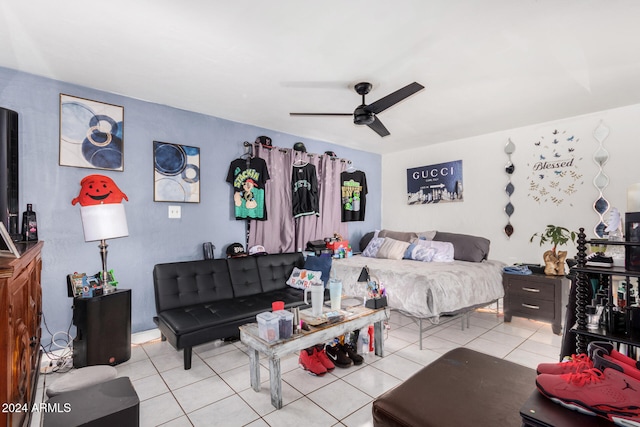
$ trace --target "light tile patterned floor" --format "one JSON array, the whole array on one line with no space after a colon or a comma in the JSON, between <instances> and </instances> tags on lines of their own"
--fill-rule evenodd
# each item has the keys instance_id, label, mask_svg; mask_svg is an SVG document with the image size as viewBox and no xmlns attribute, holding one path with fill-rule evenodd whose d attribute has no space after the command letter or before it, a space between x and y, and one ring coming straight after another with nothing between
<instances>
[{"instance_id":1,"label":"light tile patterned floor","mask_svg":"<svg viewBox=\"0 0 640 427\"><path fill-rule=\"evenodd\" d=\"M158 339L132 345L132 359L117 366L118 376L129 376L140 398L140 426L252 426L296 427L335 426L371 426L371 408L374 398L395 386L451 349L462 346L533 368L540 362L558 362L562 337L553 334L549 324L514 317L510 323L503 323L503 317L487 310L480 310L472 314L469 328L462 331L458 320L427 331L421 351L418 345L418 326L413 320L396 312L392 312L385 335L385 358L368 354L363 365L346 369L338 368L322 377L311 376L298 366L296 354L288 357L281 362L284 407L277 411L270 403L268 370L264 360L261 372L262 388L258 394L250 387L248 359L243 344L216 342L194 348L192 369L187 371L182 368L183 354ZM40 376L38 398L42 396L45 379L49 384L58 374ZM134 334L133 340L148 340L148 334ZM37 415L32 422L33 427L41 424Z\"/></svg>"}]
</instances>

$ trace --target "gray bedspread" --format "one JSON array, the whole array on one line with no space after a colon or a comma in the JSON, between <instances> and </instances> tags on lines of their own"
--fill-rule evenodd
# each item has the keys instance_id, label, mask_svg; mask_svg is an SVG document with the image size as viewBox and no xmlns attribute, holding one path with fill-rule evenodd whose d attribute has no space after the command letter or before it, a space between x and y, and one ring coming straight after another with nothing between
<instances>
[{"instance_id":1,"label":"gray bedspread","mask_svg":"<svg viewBox=\"0 0 640 427\"><path fill-rule=\"evenodd\" d=\"M343 294L353 296L365 296L366 284L356 282L363 267L367 265L373 279L384 285L390 307L412 316L420 318L437 318L440 314L452 313L465 308L491 302L504 296L504 289L502 283L502 268L506 265L499 261L490 260L481 262L456 261L452 262L423 262L411 260L393 260L364 257L358 255L343 259L334 259L332 265L332 276L341 279L343 283Z\"/></svg>"}]
</instances>

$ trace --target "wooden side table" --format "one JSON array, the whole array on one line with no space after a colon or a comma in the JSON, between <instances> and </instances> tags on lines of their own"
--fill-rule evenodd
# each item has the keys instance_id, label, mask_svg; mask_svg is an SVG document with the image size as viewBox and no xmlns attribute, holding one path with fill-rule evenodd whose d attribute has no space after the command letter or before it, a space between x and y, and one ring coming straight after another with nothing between
<instances>
[{"instance_id":1,"label":"wooden side table","mask_svg":"<svg viewBox=\"0 0 640 427\"><path fill-rule=\"evenodd\" d=\"M562 323L566 309L570 287L570 281L564 276L550 276L542 274L518 275L503 273L503 285L505 289L504 306L504 321L510 323L512 316L523 317L536 320L551 322L553 333L559 335L562 329Z\"/></svg>"}]
</instances>

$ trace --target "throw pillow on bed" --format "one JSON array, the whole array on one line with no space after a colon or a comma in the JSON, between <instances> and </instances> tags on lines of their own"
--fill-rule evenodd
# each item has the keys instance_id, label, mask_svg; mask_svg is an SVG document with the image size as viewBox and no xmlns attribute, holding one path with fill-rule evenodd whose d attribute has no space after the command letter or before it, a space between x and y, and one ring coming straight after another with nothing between
<instances>
[{"instance_id":1,"label":"throw pillow on bed","mask_svg":"<svg viewBox=\"0 0 640 427\"><path fill-rule=\"evenodd\" d=\"M304 289L311 286L313 284L323 284L321 271L316 271L304 269L300 269L295 266L290 277L286 283L287 285L297 289Z\"/></svg>"},{"instance_id":2,"label":"throw pillow on bed","mask_svg":"<svg viewBox=\"0 0 640 427\"><path fill-rule=\"evenodd\" d=\"M452 262L454 259L454 246L449 242L443 242L420 239L414 242L414 248L412 248L409 258L415 260L426 262Z\"/></svg>"},{"instance_id":3,"label":"throw pillow on bed","mask_svg":"<svg viewBox=\"0 0 640 427\"><path fill-rule=\"evenodd\" d=\"M376 255L376 258L392 259L397 260L401 260L410 244L409 242L401 241L390 238L385 238Z\"/></svg>"},{"instance_id":4,"label":"throw pillow on bed","mask_svg":"<svg viewBox=\"0 0 640 427\"><path fill-rule=\"evenodd\" d=\"M382 238L378 238L374 237L370 241L366 247L363 251L361 255L365 257L370 257L375 258L380 247L384 241L386 239Z\"/></svg>"},{"instance_id":5,"label":"throw pillow on bed","mask_svg":"<svg viewBox=\"0 0 640 427\"><path fill-rule=\"evenodd\" d=\"M475 262L480 262L487 259L491 242L486 238L475 236L453 233L437 232L434 241L439 241L450 242L454 245L455 251L455 259L457 260Z\"/></svg>"}]
</instances>

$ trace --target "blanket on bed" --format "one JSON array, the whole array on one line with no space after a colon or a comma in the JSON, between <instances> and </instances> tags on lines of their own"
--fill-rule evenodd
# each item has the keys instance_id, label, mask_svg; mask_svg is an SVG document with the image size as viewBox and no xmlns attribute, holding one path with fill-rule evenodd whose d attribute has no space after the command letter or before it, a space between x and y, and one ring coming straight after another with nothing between
<instances>
[{"instance_id":1,"label":"blanket on bed","mask_svg":"<svg viewBox=\"0 0 640 427\"><path fill-rule=\"evenodd\" d=\"M453 313L461 309L492 302L504 296L504 289L502 283L502 268L506 265L500 261L488 260L477 262L457 261L444 263L436 262L423 262L405 259L395 260L355 256L343 259L334 259L332 266L332 276L342 280L344 295L357 296L365 296L366 284L356 282L363 267L368 266L371 277L385 286L389 306L409 315L420 318L433 318L443 314Z\"/></svg>"}]
</instances>

